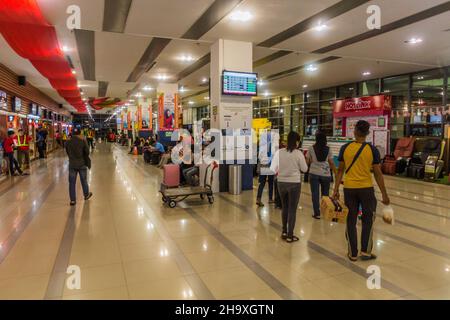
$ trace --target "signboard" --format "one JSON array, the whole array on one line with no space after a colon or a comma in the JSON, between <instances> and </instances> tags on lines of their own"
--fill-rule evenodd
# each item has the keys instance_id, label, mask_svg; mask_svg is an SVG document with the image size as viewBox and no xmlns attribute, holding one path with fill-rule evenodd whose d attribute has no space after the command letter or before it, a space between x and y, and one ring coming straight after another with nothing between
<instances>
[{"instance_id":1,"label":"signboard","mask_svg":"<svg viewBox=\"0 0 450 320\"><path fill-rule=\"evenodd\" d=\"M343 100L338 100L333 103L333 113L334 117L355 117L362 116L379 115L383 115L386 111L390 111L392 108L392 101L390 96L380 95L375 96L356 98L351 98Z\"/></svg>"},{"instance_id":2,"label":"signboard","mask_svg":"<svg viewBox=\"0 0 450 320\"><path fill-rule=\"evenodd\" d=\"M0 109L3 110L8 110L7 101L7 96L6 92L2 91L0 91Z\"/></svg>"},{"instance_id":3,"label":"signboard","mask_svg":"<svg viewBox=\"0 0 450 320\"><path fill-rule=\"evenodd\" d=\"M37 117L38 113L37 106L35 103L31 103L30 105L30 109L29 114L34 115L36 115Z\"/></svg>"},{"instance_id":4,"label":"signboard","mask_svg":"<svg viewBox=\"0 0 450 320\"><path fill-rule=\"evenodd\" d=\"M20 113L22 106L22 102L20 98L16 97L14 97L13 102L13 110L11 111L18 113Z\"/></svg>"},{"instance_id":5,"label":"signboard","mask_svg":"<svg viewBox=\"0 0 450 320\"><path fill-rule=\"evenodd\" d=\"M222 113L220 118L221 122L220 127L223 129L250 129L252 125L253 116L252 115L252 109L247 106L249 105L243 104L226 104L222 106Z\"/></svg>"}]
</instances>

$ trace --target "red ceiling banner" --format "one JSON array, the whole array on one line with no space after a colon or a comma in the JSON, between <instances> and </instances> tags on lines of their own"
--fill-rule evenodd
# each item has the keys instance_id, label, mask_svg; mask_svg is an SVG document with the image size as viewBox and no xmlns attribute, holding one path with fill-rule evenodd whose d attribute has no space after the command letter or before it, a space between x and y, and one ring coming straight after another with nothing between
<instances>
[{"instance_id":1,"label":"red ceiling banner","mask_svg":"<svg viewBox=\"0 0 450 320\"><path fill-rule=\"evenodd\" d=\"M82 101L78 87L76 77L72 74L72 70L61 49L56 33L55 28L47 22L35 0L1 0L0 11L0 32L11 47L18 55L29 60L40 73L49 80L54 89L67 101L79 111L85 111L85 107Z\"/></svg>"}]
</instances>

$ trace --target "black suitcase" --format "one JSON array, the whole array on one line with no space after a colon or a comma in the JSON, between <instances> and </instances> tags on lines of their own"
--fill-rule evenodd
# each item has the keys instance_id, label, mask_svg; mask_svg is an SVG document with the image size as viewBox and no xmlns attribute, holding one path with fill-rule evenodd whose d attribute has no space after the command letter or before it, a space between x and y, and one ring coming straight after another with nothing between
<instances>
[{"instance_id":1,"label":"black suitcase","mask_svg":"<svg viewBox=\"0 0 450 320\"><path fill-rule=\"evenodd\" d=\"M158 152L153 152L151 155L151 164L154 165L158 165L161 159L161 154Z\"/></svg>"},{"instance_id":2,"label":"black suitcase","mask_svg":"<svg viewBox=\"0 0 450 320\"><path fill-rule=\"evenodd\" d=\"M147 163L151 163L151 153L149 151L145 151L143 155L144 155L144 162Z\"/></svg>"}]
</instances>

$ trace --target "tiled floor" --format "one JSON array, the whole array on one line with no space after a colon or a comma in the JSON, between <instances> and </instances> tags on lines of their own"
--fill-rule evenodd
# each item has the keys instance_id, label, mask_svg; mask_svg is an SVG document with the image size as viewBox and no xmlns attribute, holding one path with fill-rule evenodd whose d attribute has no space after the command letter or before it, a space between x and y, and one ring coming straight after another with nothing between
<instances>
[{"instance_id":1,"label":"tiled floor","mask_svg":"<svg viewBox=\"0 0 450 320\"><path fill-rule=\"evenodd\" d=\"M379 219L376 223L374 236L378 261L350 263L345 257L344 226L311 219L310 186L303 185L296 232L302 239L296 244L287 244L279 239L280 212L269 205L261 209L255 208L255 192L247 191L238 197L225 194L216 195L213 206L198 199L186 201L174 209L163 206L158 192L162 171L143 163L141 158L128 155L124 148L102 144L93 156L93 167L89 177L94 197L88 202L79 201L75 209L68 206L67 161L61 152L43 162L33 163L31 176L1 183L0 188L0 299L308 299L450 299L450 187L433 185L416 181L387 177L387 184L395 210L397 222L395 226L386 225ZM381 269L381 290L369 290L366 284L368 275L366 270L373 263ZM70 276L64 272L71 265L79 266L81 271L81 289L69 289L65 280Z\"/></svg>"}]
</instances>

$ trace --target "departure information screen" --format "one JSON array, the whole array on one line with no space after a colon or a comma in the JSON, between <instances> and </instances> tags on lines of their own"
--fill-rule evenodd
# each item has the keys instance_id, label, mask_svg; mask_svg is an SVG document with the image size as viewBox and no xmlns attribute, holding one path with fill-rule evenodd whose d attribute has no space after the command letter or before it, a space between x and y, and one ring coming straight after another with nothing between
<instances>
[{"instance_id":1,"label":"departure information screen","mask_svg":"<svg viewBox=\"0 0 450 320\"><path fill-rule=\"evenodd\" d=\"M223 95L233 95L256 96L257 94L257 87L258 77L256 73L246 73L227 71L223 71Z\"/></svg>"}]
</instances>

